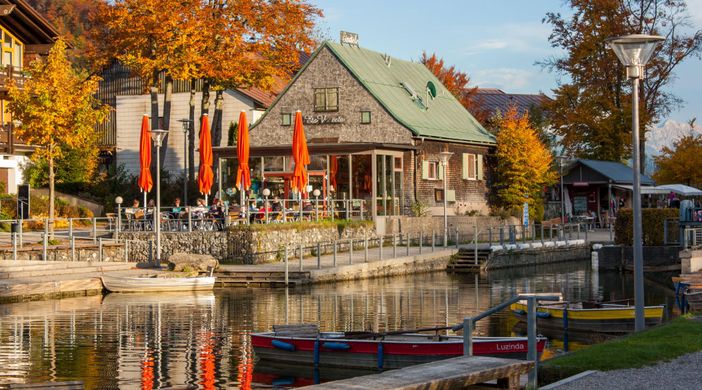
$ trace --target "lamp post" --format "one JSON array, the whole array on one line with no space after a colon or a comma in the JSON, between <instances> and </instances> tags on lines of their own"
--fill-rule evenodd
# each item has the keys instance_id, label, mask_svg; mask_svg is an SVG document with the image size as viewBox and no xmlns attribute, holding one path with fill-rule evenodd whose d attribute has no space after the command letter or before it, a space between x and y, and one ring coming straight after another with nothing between
<instances>
[{"instance_id":1,"label":"lamp post","mask_svg":"<svg viewBox=\"0 0 702 390\"><path fill-rule=\"evenodd\" d=\"M561 224L565 224L565 214L564 191L563 168L563 163L566 157L562 155L555 157L558 159L559 163L560 188L560 195L561 217Z\"/></svg>"},{"instance_id":2,"label":"lamp post","mask_svg":"<svg viewBox=\"0 0 702 390\"><path fill-rule=\"evenodd\" d=\"M190 179L188 169L188 149L189 133L191 121L188 119L180 119L179 122L181 122L184 135L184 183L183 187L184 195L184 205L187 206L188 204L188 187Z\"/></svg>"},{"instance_id":3,"label":"lamp post","mask_svg":"<svg viewBox=\"0 0 702 390\"><path fill-rule=\"evenodd\" d=\"M161 258L161 239L160 216L160 149L162 145L163 138L168 134L168 130L158 129L151 130L151 136L157 149L156 158L156 207L153 214L153 219L155 228L156 240L156 254L155 258L157 266L160 266Z\"/></svg>"},{"instance_id":4,"label":"lamp post","mask_svg":"<svg viewBox=\"0 0 702 390\"><path fill-rule=\"evenodd\" d=\"M632 79L632 148L633 170L633 245L635 292L635 332L645 330L643 269L642 246L642 235L640 177L639 134L639 81L644 78L644 67L650 58L658 43L665 39L661 36L643 35L637 34L615 37L608 39L608 45L615 53L626 69L627 78Z\"/></svg>"},{"instance_id":5,"label":"lamp post","mask_svg":"<svg viewBox=\"0 0 702 390\"><path fill-rule=\"evenodd\" d=\"M441 161L443 168L443 213L444 222L443 243L444 247L447 247L448 243L448 229L447 206L447 176L448 164L449 160L453 153L448 151L443 151L439 153Z\"/></svg>"},{"instance_id":6,"label":"lamp post","mask_svg":"<svg viewBox=\"0 0 702 390\"><path fill-rule=\"evenodd\" d=\"M313 195L315 198L315 208L316 220L317 222L319 218L319 214L318 203L319 197L321 193L319 189L314 189L313 194Z\"/></svg>"},{"instance_id":7,"label":"lamp post","mask_svg":"<svg viewBox=\"0 0 702 390\"><path fill-rule=\"evenodd\" d=\"M268 196L269 198L271 192L269 188L265 188L262 190L262 194L264 197L264 206L265 218L265 222L268 223L269 221L269 215L268 200Z\"/></svg>"},{"instance_id":8,"label":"lamp post","mask_svg":"<svg viewBox=\"0 0 702 390\"><path fill-rule=\"evenodd\" d=\"M121 204L123 203L123 199L120 195L115 198L115 202L117 205L117 216L115 228L116 228L115 233L115 240L119 241L119 233L121 229Z\"/></svg>"}]
</instances>

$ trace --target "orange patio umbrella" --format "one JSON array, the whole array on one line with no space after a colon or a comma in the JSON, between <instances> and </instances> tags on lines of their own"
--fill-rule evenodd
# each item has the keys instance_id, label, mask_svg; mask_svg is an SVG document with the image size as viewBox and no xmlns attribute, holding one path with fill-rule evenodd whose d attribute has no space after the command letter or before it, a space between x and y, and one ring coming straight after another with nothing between
<instances>
[{"instance_id":1,"label":"orange patio umbrella","mask_svg":"<svg viewBox=\"0 0 702 390\"><path fill-rule=\"evenodd\" d=\"M240 114L238 126L237 147L238 168L237 170L236 187L241 191L247 191L251 185L250 171L249 166L249 132L246 114L242 109Z\"/></svg>"},{"instance_id":2,"label":"orange patio umbrella","mask_svg":"<svg viewBox=\"0 0 702 390\"><path fill-rule=\"evenodd\" d=\"M140 137L140 148L139 152L140 172L137 182L138 186L144 194L144 208L146 205L146 193L150 191L153 186L153 182L150 169L151 159L151 138L149 122L149 118L147 114L144 114L142 121Z\"/></svg>"},{"instance_id":3,"label":"orange patio umbrella","mask_svg":"<svg viewBox=\"0 0 702 390\"><path fill-rule=\"evenodd\" d=\"M294 128L292 146L292 156L295 163L295 166L291 182L293 192L299 192L302 196L307 184L307 173L306 166L310 164L310 160L304 130L301 111L296 111Z\"/></svg>"},{"instance_id":4,"label":"orange patio umbrella","mask_svg":"<svg viewBox=\"0 0 702 390\"><path fill-rule=\"evenodd\" d=\"M210 193L211 188L213 184L214 176L212 169L213 161L211 135L208 120L208 115L204 114L202 118L202 123L200 133L199 154L200 152L200 163L198 179L199 192L207 197Z\"/></svg>"}]
</instances>

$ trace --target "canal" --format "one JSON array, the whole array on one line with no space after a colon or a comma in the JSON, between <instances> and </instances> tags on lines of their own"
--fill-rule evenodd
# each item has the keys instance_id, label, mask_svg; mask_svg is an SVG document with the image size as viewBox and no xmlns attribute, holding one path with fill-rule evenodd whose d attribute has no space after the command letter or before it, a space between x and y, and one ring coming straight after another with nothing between
<instances>
[{"instance_id":1,"label":"canal","mask_svg":"<svg viewBox=\"0 0 702 390\"><path fill-rule=\"evenodd\" d=\"M316 372L310 368L262 365L255 362L249 338L249 332L270 330L273 324L308 322L319 324L322 330L367 330L378 331L408 329L457 324L465 316L476 314L520 292L561 292L569 300L617 300L633 297L633 281L629 275L591 272L590 262L571 262L547 266L499 271L480 276L439 273L321 285L290 289L241 289L217 290L212 294L120 294L0 305L0 384L18 382L83 381L87 389L144 389L192 386L202 388L264 388L310 384L316 379L326 380L354 375L340 370ZM478 322L477 331L480 335L503 336L515 334L516 319L506 311ZM673 305L673 292L662 283L646 282L646 303ZM563 347L561 340L553 340L547 356L559 352ZM580 343L572 342L570 348L578 348Z\"/></svg>"}]
</instances>

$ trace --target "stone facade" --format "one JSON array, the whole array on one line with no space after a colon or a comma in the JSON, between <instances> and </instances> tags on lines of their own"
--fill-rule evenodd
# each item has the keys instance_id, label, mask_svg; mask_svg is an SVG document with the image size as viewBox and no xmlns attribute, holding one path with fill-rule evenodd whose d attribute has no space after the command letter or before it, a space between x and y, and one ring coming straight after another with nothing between
<instances>
[{"instance_id":1,"label":"stone facade","mask_svg":"<svg viewBox=\"0 0 702 390\"><path fill-rule=\"evenodd\" d=\"M440 161L439 153L446 150L453 153L448 162L447 179L448 179L447 188L455 191L456 202L449 202L448 214L462 214L467 211L476 211L484 215L489 213L487 198L489 192L487 155L489 151L487 146L470 145L455 143L428 141L417 141L418 153L412 164L405 164L405 188L416 188L416 199L424 203L434 215L443 215L443 201L436 201L435 190L443 190L443 178L432 179L421 179L422 161ZM462 174L463 165L462 156L465 152L483 156L484 166L484 173L483 180L469 179L463 179Z\"/></svg>"},{"instance_id":2,"label":"stone facade","mask_svg":"<svg viewBox=\"0 0 702 390\"><path fill-rule=\"evenodd\" d=\"M412 133L405 127L398 123L354 77L347 68L343 66L328 48L324 48L307 66L303 72L290 84L284 93L259 122L250 131L251 146L289 145L292 140L293 125L282 126L282 113L294 114L296 110L301 110L304 115L323 115L345 118L343 123L305 124L305 134L309 143L324 139L336 143L377 143L412 144ZM329 112L314 112L314 88L339 87L339 111ZM361 111L371 111L371 124L361 124Z\"/></svg>"},{"instance_id":3,"label":"stone facade","mask_svg":"<svg viewBox=\"0 0 702 390\"><path fill-rule=\"evenodd\" d=\"M75 259L72 258L72 254L70 247L60 246L47 247L47 261L93 261L120 262L125 261L124 245L120 244L111 244L103 244L101 254L99 246L88 246L90 247L78 246L75 249ZM18 248L16 257L20 260L43 260L43 250L38 246L33 248ZM11 248L7 248L0 250L0 260L13 260L14 255Z\"/></svg>"}]
</instances>

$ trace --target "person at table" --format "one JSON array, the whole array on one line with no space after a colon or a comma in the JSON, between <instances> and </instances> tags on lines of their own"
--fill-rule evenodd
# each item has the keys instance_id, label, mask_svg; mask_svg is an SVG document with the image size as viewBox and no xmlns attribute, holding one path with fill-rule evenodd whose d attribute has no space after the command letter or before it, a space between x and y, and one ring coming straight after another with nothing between
<instances>
[{"instance_id":1,"label":"person at table","mask_svg":"<svg viewBox=\"0 0 702 390\"><path fill-rule=\"evenodd\" d=\"M171 213L172 218L177 219L178 219L187 211L186 208L181 205L181 199L177 196L174 201L174 205L171 209L170 213Z\"/></svg>"},{"instance_id":2,"label":"person at table","mask_svg":"<svg viewBox=\"0 0 702 390\"><path fill-rule=\"evenodd\" d=\"M124 209L125 214L129 214L133 215L138 211L140 210L139 205L140 207L140 203L138 199L134 199L131 207L128 207Z\"/></svg>"},{"instance_id":3,"label":"person at table","mask_svg":"<svg viewBox=\"0 0 702 390\"><path fill-rule=\"evenodd\" d=\"M216 218L223 218L225 207L224 209L224 204L222 200L218 199L214 199L212 204L210 207L209 211L210 215L211 215Z\"/></svg>"},{"instance_id":4,"label":"person at table","mask_svg":"<svg viewBox=\"0 0 702 390\"><path fill-rule=\"evenodd\" d=\"M249 203L249 206L247 211L249 215L249 218L250 222L254 222L255 218L259 218L258 212L259 214L260 209L257 207L255 199L251 199Z\"/></svg>"}]
</instances>

